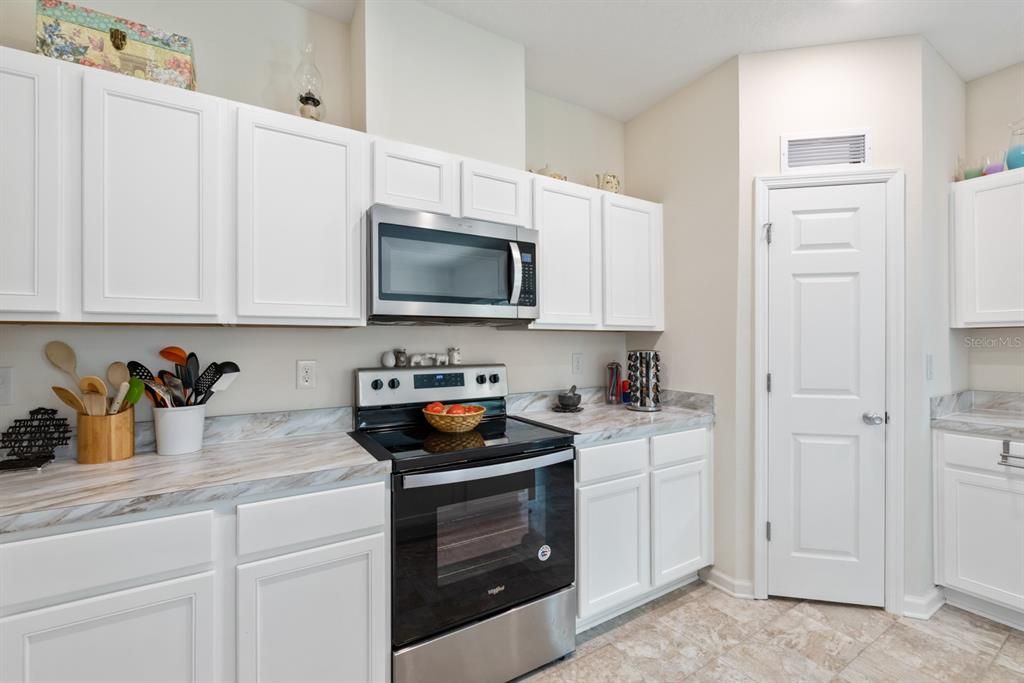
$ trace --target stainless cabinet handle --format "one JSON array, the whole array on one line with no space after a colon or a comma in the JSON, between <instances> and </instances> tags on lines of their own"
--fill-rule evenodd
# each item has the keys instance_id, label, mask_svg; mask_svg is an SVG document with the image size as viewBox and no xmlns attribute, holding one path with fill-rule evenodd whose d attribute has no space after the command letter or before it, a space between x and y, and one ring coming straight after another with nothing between
<instances>
[{"instance_id":1,"label":"stainless cabinet handle","mask_svg":"<svg viewBox=\"0 0 1024 683\"><path fill-rule=\"evenodd\" d=\"M883 424L884 420L883 416L876 413L870 413L866 412L861 416L864 422L869 425L877 426Z\"/></svg>"},{"instance_id":2,"label":"stainless cabinet handle","mask_svg":"<svg viewBox=\"0 0 1024 683\"><path fill-rule=\"evenodd\" d=\"M1010 454L1010 440L1003 440L1003 449L1000 455L1000 459L997 464L1008 467L1018 469L1024 469L1024 465L1011 464L1010 459L1012 459L1024 461L1024 456L1015 456Z\"/></svg>"}]
</instances>

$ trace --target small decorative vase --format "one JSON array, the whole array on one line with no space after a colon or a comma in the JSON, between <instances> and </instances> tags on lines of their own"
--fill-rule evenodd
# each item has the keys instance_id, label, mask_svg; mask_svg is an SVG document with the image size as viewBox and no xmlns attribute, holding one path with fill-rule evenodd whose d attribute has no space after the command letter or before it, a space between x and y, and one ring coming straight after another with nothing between
<instances>
[{"instance_id":1,"label":"small decorative vase","mask_svg":"<svg viewBox=\"0 0 1024 683\"><path fill-rule=\"evenodd\" d=\"M1017 122L1011 126L1011 134L1009 146L1005 159L1006 163L1006 168L1012 170L1020 168L1024 168L1024 120Z\"/></svg>"},{"instance_id":2,"label":"small decorative vase","mask_svg":"<svg viewBox=\"0 0 1024 683\"><path fill-rule=\"evenodd\" d=\"M390 368L395 367L396 363L396 356L394 352L389 350L382 353L380 361L382 367Z\"/></svg>"},{"instance_id":3,"label":"small decorative vase","mask_svg":"<svg viewBox=\"0 0 1024 683\"><path fill-rule=\"evenodd\" d=\"M298 112L301 117L320 121L323 115L322 98L322 77L313 60L313 46L310 42L304 50L301 60L295 72L295 81L298 93L297 100L299 104Z\"/></svg>"}]
</instances>

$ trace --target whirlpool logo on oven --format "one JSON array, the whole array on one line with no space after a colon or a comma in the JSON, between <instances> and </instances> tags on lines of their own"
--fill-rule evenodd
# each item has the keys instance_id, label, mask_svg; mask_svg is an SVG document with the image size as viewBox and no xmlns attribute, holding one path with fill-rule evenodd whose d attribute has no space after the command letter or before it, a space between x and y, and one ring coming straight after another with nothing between
<instances>
[{"instance_id":1,"label":"whirlpool logo on oven","mask_svg":"<svg viewBox=\"0 0 1024 683\"><path fill-rule=\"evenodd\" d=\"M506 589L505 585L499 585L492 588L488 589L487 593L491 596L496 596L502 592Z\"/></svg>"}]
</instances>

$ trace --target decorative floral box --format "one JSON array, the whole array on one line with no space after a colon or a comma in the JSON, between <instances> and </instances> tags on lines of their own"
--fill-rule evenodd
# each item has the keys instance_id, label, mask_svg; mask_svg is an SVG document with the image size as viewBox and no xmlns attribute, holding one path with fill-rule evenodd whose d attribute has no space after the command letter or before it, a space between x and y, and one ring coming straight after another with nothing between
<instances>
[{"instance_id":1,"label":"decorative floral box","mask_svg":"<svg viewBox=\"0 0 1024 683\"><path fill-rule=\"evenodd\" d=\"M194 90L196 85L191 38L154 29L139 23L105 14L60 0L37 0L36 40L37 52L47 56L174 86Z\"/></svg>"}]
</instances>

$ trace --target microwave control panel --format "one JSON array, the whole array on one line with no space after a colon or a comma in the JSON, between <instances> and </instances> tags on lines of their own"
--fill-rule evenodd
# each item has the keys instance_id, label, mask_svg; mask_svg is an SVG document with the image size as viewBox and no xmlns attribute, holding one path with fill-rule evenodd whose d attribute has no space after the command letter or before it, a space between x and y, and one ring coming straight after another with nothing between
<instances>
[{"instance_id":1,"label":"microwave control panel","mask_svg":"<svg viewBox=\"0 0 1024 683\"><path fill-rule=\"evenodd\" d=\"M535 245L526 243L520 243L521 254L523 273L521 289L518 304L519 306L532 307L536 306L536 258Z\"/></svg>"}]
</instances>

